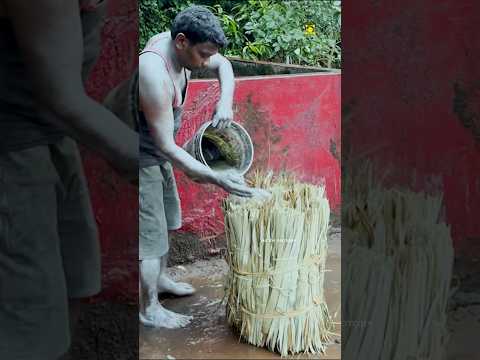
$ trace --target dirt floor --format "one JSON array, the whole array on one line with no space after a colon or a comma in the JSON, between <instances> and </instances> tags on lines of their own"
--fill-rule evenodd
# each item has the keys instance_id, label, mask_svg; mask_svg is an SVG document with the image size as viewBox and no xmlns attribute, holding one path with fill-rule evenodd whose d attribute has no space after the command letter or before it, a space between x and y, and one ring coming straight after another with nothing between
<instances>
[{"instance_id":1,"label":"dirt floor","mask_svg":"<svg viewBox=\"0 0 480 360\"><path fill-rule=\"evenodd\" d=\"M94 304L82 304L82 313L79 319L70 351L62 360L127 360L138 359L138 306L118 303L107 302Z\"/></svg>"},{"instance_id":2,"label":"dirt floor","mask_svg":"<svg viewBox=\"0 0 480 360\"><path fill-rule=\"evenodd\" d=\"M173 277L189 281L198 289L195 296L178 299L171 297L162 299L165 306L175 311L193 314L195 318L191 327L179 330L154 330L138 326L138 307L132 304L106 303L84 304L83 313L79 320L78 328L70 353L65 359L72 360L124 360L139 359L180 359L184 358L211 359L225 358L234 359L265 359L280 358L275 354L240 342L237 334L233 332L224 320L225 310L220 304L223 294L223 278L227 271L227 267L221 256L225 246L221 238L205 242L196 241L192 242L189 235L180 235L173 245L170 271ZM454 291L449 307L448 326L450 333L447 360L480 360L480 349L478 342L480 331L480 259L470 257L468 261L458 260L455 265ZM327 300L331 313L335 313L339 308L340 300L340 228L334 227L329 238L329 254L327 266L332 272L327 273ZM340 341L338 337L335 342L328 347L326 355L313 357L319 359L340 359ZM339 312L335 321L340 322Z\"/></svg>"},{"instance_id":3,"label":"dirt floor","mask_svg":"<svg viewBox=\"0 0 480 360\"><path fill-rule=\"evenodd\" d=\"M140 325L139 336L140 359L249 359L274 359L280 356L263 349L241 342L238 335L230 328L225 319L225 306L221 303L224 292L224 280L228 267L223 259L217 257L209 260L200 260L192 264L178 265L169 268L170 275L177 280L188 281L196 287L197 293L193 296L181 298L166 297L161 301L168 309L185 314L190 314L194 316L193 323L185 329L171 330L146 328ZM340 228L333 228L329 237L329 255L327 261L327 269L332 270L326 273L326 298L331 314L336 314L334 322L340 322ZM304 356L292 356L291 358L332 359L340 359L340 335L328 346L327 353L308 357ZM340 333L339 325L334 332Z\"/></svg>"},{"instance_id":4,"label":"dirt floor","mask_svg":"<svg viewBox=\"0 0 480 360\"><path fill-rule=\"evenodd\" d=\"M447 351L448 355L448 360L480 360L480 347L478 344L480 337L480 259L470 256L464 256L455 263L455 272L454 285L456 289L451 299L448 320L448 326L450 333L450 339Z\"/></svg>"}]
</instances>

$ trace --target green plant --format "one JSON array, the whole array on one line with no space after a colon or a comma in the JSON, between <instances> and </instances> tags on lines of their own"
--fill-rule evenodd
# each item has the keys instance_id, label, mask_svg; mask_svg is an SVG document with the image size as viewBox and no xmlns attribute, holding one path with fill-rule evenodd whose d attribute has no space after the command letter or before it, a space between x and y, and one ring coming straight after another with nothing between
<instances>
[{"instance_id":1,"label":"green plant","mask_svg":"<svg viewBox=\"0 0 480 360\"><path fill-rule=\"evenodd\" d=\"M206 6L218 17L229 41L229 45L223 51L224 55L242 57L247 59L273 61L285 63L339 68L341 63L341 39L340 35L341 21L341 2L332 0L302 0L296 1L268 0L139 0L140 30L140 43L141 49L150 37L159 32L166 31L177 13L193 3ZM315 33L310 35L305 33L306 24L315 24Z\"/></svg>"},{"instance_id":2,"label":"green plant","mask_svg":"<svg viewBox=\"0 0 480 360\"><path fill-rule=\"evenodd\" d=\"M306 6L304 1L293 1L281 2L269 0L257 1L251 0L238 10L242 13L251 12L244 26L245 32L252 40L248 41L243 51L244 56L255 59L264 58L278 62L336 67L340 67L340 7L337 1L315 1ZM306 34L304 29L307 24L315 24L315 34L310 35Z\"/></svg>"},{"instance_id":3,"label":"green plant","mask_svg":"<svg viewBox=\"0 0 480 360\"><path fill-rule=\"evenodd\" d=\"M139 0L139 45L140 49L143 49L147 41L154 35L168 30L170 25L176 14L188 6L192 5L192 1L188 0Z\"/></svg>"},{"instance_id":4,"label":"green plant","mask_svg":"<svg viewBox=\"0 0 480 360\"><path fill-rule=\"evenodd\" d=\"M213 6L205 6L208 8L216 15L222 25L222 27L229 42L228 47L224 50L225 55L230 56L234 56L238 54L238 50L241 49L246 40L243 31L241 24L239 23L239 19L235 18L234 15L227 13L224 9L220 4L216 4Z\"/></svg>"}]
</instances>

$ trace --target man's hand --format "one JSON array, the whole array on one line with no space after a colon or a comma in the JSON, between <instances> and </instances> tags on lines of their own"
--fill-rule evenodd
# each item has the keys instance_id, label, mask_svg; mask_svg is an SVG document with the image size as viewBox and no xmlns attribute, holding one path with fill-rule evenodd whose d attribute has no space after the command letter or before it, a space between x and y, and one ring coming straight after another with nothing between
<instances>
[{"instance_id":1,"label":"man's hand","mask_svg":"<svg viewBox=\"0 0 480 360\"><path fill-rule=\"evenodd\" d=\"M261 200L265 200L270 199L271 195L268 191L261 189L248 187L245 182L243 177L239 175L227 173L225 174L218 174L217 181L218 185L231 194L236 195L242 197L246 197L250 198L253 197L257 198Z\"/></svg>"},{"instance_id":2,"label":"man's hand","mask_svg":"<svg viewBox=\"0 0 480 360\"><path fill-rule=\"evenodd\" d=\"M217 173L217 184L229 193L239 196L244 197L252 197L253 195L252 189L246 185L243 177L238 175L227 173L223 174Z\"/></svg>"},{"instance_id":3,"label":"man's hand","mask_svg":"<svg viewBox=\"0 0 480 360\"><path fill-rule=\"evenodd\" d=\"M231 107L220 104L217 104L217 105L212 121L212 126L215 128L220 129L224 129L228 127L229 127L233 120L233 111Z\"/></svg>"}]
</instances>

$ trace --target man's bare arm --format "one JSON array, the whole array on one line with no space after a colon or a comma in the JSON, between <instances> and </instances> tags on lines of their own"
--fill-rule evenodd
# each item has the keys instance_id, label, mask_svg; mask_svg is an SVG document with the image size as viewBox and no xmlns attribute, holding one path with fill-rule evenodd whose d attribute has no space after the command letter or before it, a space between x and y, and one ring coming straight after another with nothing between
<instances>
[{"instance_id":1,"label":"man's bare arm","mask_svg":"<svg viewBox=\"0 0 480 360\"><path fill-rule=\"evenodd\" d=\"M207 67L208 68L215 71L219 80L221 87L221 92L219 101L217 103L214 117L212 121L214 127L223 128L228 127L233 120L233 99L235 84L233 70L230 61L218 53L210 57Z\"/></svg>"},{"instance_id":2,"label":"man's bare arm","mask_svg":"<svg viewBox=\"0 0 480 360\"><path fill-rule=\"evenodd\" d=\"M241 196L252 196L252 190L239 181L236 177L220 175L198 161L182 148L175 143L174 136L174 117L172 108L173 88L166 70L162 69L162 65L157 55L147 53L140 56L139 69L139 82L140 104L146 118L153 139L158 148L167 159L193 179L202 183L211 183L219 186L231 193Z\"/></svg>"},{"instance_id":3,"label":"man's bare arm","mask_svg":"<svg viewBox=\"0 0 480 360\"><path fill-rule=\"evenodd\" d=\"M138 172L138 134L129 128L110 112L87 96L82 82L81 71L83 56L83 42L78 0L44 0L33 2L26 0L4 0L7 13L12 22L17 40L32 80L37 100L41 109L52 116L47 117L80 142L103 155L117 169L132 176Z\"/></svg>"},{"instance_id":4,"label":"man's bare arm","mask_svg":"<svg viewBox=\"0 0 480 360\"><path fill-rule=\"evenodd\" d=\"M172 106L173 94L173 88L168 75L157 55L147 53L140 56L139 65L139 89L140 105L144 113L153 139L159 150L176 166L193 178L201 182L215 182L215 175L210 169L192 157L184 150L175 143L174 134L174 118Z\"/></svg>"}]
</instances>

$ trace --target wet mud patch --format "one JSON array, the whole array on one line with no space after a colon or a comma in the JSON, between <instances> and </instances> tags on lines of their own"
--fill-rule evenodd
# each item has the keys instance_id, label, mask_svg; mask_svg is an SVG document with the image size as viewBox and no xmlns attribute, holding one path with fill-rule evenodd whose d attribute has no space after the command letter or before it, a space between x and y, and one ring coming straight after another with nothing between
<instances>
[{"instance_id":1,"label":"wet mud patch","mask_svg":"<svg viewBox=\"0 0 480 360\"><path fill-rule=\"evenodd\" d=\"M191 233L173 232L170 235L170 247L168 255L168 266L170 267L176 265L187 264L199 260L205 260L221 256L223 253L220 249L226 249L226 243L224 235L214 236L207 236L203 238Z\"/></svg>"},{"instance_id":2,"label":"wet mud patch","mask_svg":"<svg viewBox=\"0 0 480 360\"><path fill-rule=\"evenodd\" d=\"M129 360L138 358L138 306L134 305L107 302L95 304L82 304L82 311L78 321L76 331L72 340L72 344L69 353L61 360Z\"/></svg>"}]
</instances>

